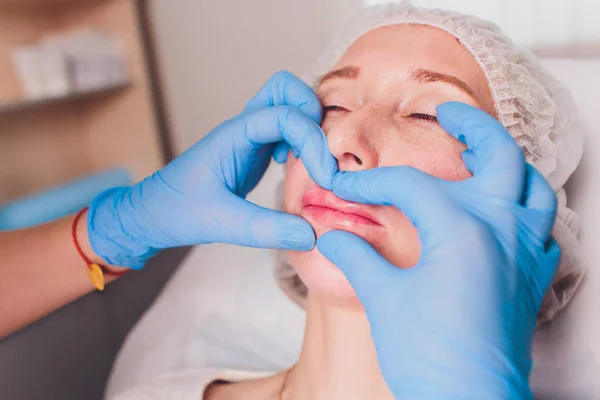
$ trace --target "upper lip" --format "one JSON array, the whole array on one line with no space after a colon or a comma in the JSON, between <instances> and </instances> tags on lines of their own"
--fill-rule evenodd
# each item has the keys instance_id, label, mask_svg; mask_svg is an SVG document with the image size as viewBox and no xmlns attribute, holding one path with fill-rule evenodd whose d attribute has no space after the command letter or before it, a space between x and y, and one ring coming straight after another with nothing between
<instances>
[{"instance_id":1,"label":"upper lip","mask_svg":"<svg viewBox=\"0 0 600 400\"><path fill-rule=\"evenodd\" d=\"M306 191L302 198L302 207L313 206L328 208L348 214L358 215L359 216L370 220L376 224L383 225L374 214L374 213L369 210L372 206L346 201L338 197L332 192L316 186Z\"/></svg>"}]
</instances>

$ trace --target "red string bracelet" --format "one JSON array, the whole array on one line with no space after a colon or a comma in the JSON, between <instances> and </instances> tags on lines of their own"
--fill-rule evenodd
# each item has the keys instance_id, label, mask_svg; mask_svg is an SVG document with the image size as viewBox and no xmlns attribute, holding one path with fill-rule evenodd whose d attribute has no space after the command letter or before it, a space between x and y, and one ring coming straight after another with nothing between
<instances>
[{"instance_id":1,"label":"red string bracelet","mask_svg":"<svg viewBox=\"0 0 600 400\"><path fill-rule=\"evenodd\" d=\"M131 270L118 271L120 272L112 271L106 267L92 262L84 253L79 244L76 233L77 229L77 225L80 218L89 208L85 207L77 213L73 221L72 230L72 239L78 253L87 264L89 277L92 283L99 291L103 291L105 286L104 276L113 276L117 277L125 274Z\"/></svg>"}]
</instances>

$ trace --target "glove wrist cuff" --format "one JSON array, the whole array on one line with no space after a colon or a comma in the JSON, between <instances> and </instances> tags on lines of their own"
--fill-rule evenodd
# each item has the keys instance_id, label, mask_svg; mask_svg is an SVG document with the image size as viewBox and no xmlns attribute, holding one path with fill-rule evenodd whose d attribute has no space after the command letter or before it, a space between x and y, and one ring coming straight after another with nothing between
<instances>
[{"instance_id":1,"label":"glove wrist cuff","mask_svg":"<svg viewBox=\"0 0 600 400\"><path fill-rule=\"evenodd\" d=\"M466 380L462 383L454 381L449 387L444 388L444 384L437 385L435 381L428 380L421 385L417 384L414 379L407 385L389 386L397 400L406 399L421 399L426 400L443 399L448 400L479 399L502 400L506 399L517 400L535 400L528 384L526 387L518 387L506 381L498 381L497 384L486 384L482 382L474 376L473 379Z\"/></svg>"},{"instance_id":2,"label":"glove wrist cuff","mask_svg":"<svg viewBox=\"0 0 600 400\"><path fill-rule=\"evenodd\" d=\"M410 360L410 371L403 369L392 376L385 378L397 399L445 399L449 400L468 399L503 399L530 400L534 399L529 383L528 374L529 369L523 370L512 361L504 358L502 364L507 368L500 370L480 357L472 356L459 359L451 358L441 362L441 357L429 353L429 357L435 357L432 364L431 358L422 363L414 359Z\"/></svg>"},{"instance_id":3,"label":"glove wrist cuff","mask_svg":"<svg viewBox=\"0 0 600 400\"><path fill-rule=\"evenodd\" d=\"M95 253L104 259L108 264L126 267L133 269L141 269L149 258L155 255L159 251L148 245L135 221L136 217L136 212L127 200L130 195L130 187L116 187L100 193L90 204L87 218L88 232L90 244Z\"/></svg>"}]
</instances>

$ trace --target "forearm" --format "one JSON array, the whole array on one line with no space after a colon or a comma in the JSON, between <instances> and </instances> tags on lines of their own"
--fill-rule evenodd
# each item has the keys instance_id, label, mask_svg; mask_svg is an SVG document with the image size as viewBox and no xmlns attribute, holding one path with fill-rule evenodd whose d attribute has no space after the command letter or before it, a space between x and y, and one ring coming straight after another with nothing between
<instances>
[{"instance_id":1,"label":"forearm","mask_svg":"<svg viewBox=\"0 0 600 400\"><path fill-rule=\"evenodd\" d=\"M87 267L75 248L71 234L74 215L57 221L27 229L0 233L0 316L0 339L80 297L94 290L87 273ZM80 219L76 229L78 241L84 253L95 263L106 264L103 260L94 253L88 241L86 218L85 213ZM106 283L114 279L114 277L105 276ZM109 266L111 270L121 270L116 267Z\"/></svg>"}]
</instances>

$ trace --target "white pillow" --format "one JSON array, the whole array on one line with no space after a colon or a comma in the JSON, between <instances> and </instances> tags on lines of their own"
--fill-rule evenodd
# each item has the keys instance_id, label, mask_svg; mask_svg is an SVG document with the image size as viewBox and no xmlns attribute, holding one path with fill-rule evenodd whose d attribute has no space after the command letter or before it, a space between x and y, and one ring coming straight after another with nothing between
<instances>
[{"instance_id":1,"label":"white pillow","mask_svg":"<svg viewBox=\"0 0 600 400\"><path fill-rule=\"evenodd\" d=\"M570 89L576 100L580 114L587 128L583 158L579 167L567 184L566 188L569 206L579 213L581 220L581 240L584 260L587 270L587 275L578 293L564 311L537 335L534 346L535 366L532 377L532 384L539 399L591 399L600 397L600 278L598 245L600 237L600 210L598 206L600 198L600 98L600 60L581 60L555 59L542 62L546 68Z\"/></svg>"}]
</instances>

